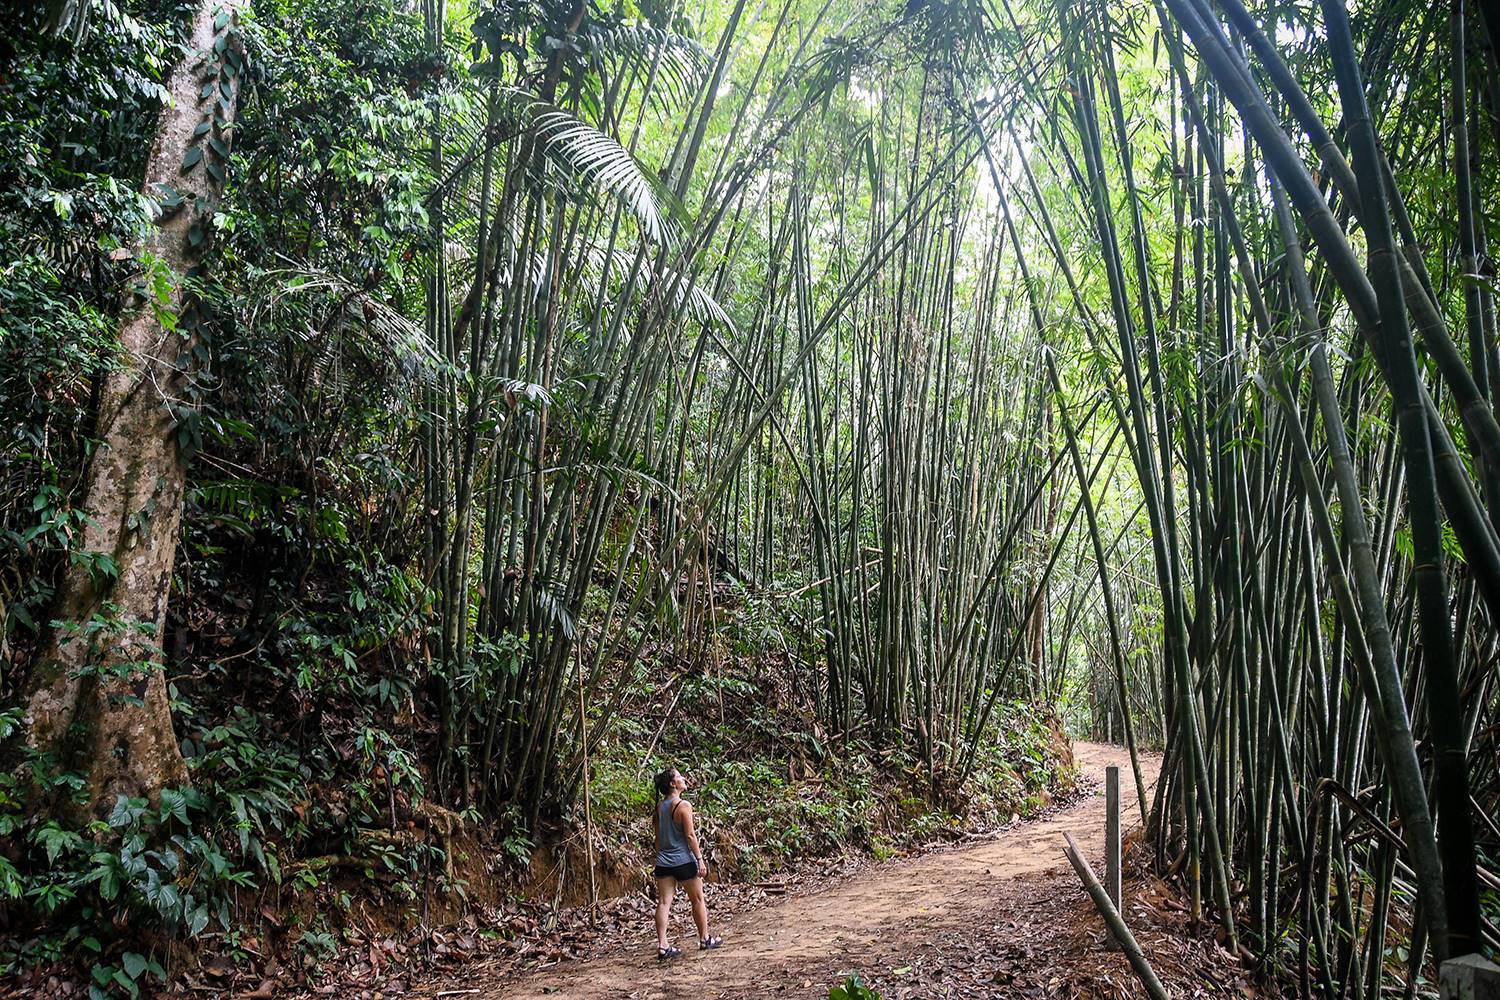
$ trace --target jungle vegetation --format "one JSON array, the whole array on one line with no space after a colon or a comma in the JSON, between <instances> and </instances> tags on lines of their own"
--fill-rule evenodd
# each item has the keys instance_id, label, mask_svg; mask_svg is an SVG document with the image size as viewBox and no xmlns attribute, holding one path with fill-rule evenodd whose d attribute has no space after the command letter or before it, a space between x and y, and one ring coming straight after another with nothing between
<instances>
[{"instance_id":1,"label":"jungle vegetation","mask_svg":"<svg viewBox=\"0 0 1500 1000\"><path fill-rule=\"evenodd\" d=\"M1500 237L1500 14L1489 4L1395 0L797 0L53 0L8 14L0 28L0 881L9 967L77 959L95 967L97 992L134 993L165 973L149 942L234 939L266 887L312 877L305 859L378 848L392 869L451 873L442 839L371 847L370 828L480 823L522 861L533 844L645 789L673 713L732 720L772 704L758 742L812 763L899 760L935 803L1014 768L1019 705L1054 709L1074 733L1165 752L1160 784L1131 783L1159 870L1234 954L1306 996L1430 995L1436 960L1500 947L1500 369L1492 240Z\"/></svg>"}]
</instances>

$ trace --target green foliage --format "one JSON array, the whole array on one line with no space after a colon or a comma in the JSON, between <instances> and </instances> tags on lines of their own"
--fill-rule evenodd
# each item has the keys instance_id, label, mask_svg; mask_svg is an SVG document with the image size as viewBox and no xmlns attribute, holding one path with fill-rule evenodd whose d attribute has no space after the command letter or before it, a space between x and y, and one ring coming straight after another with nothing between
<instances>
[{"instance_id":1,"label":"green foliage","mask_svg":"<svg viewBox=\"0 0 1500 1000\"><path fill-rule=\"evenodd\" d=\"M37 810L37 802L85 801L82 777L57 770L43 754L21 750L22 767L0 775L0 834L22 850L0 860L0 906L33 922L34 934L7 940L0 952L0 968L11 971L71 958L95 968L93 987L103 994L135 996L151 976L161 981L159 958L142 955L136 941L193 940L208 932L233 939L260 921L256 890L276 885L288 901L302 895L325 904L332 886L318 858L303 858L308 846L333 837L343 851L367 858L366 879L379 872L393 899L411 903L439 848L416 841L368 841L362 831L389 825L391 803L419 800L423 780L411 757L383 730L366 727L352 746L351 770L365 777L349 782L343 793L319 801L308 781L314 772L306 755L278 742L256 714L239 707L225 721L198 730L190 726L182 745L194 778L192 787L163 789L156 803L121 796L105 819L76 823L62 818L68 810ZM319 923L302 929L298 947L310 966L326 960L335 950L335 936ZM18 732L19 710L0 713L0 738ZM196 708L173 693L181 718L193 719Z\"/></svg>"},{"instance_id":2,"label":"green foliage","mask_svg":"<svg viewBox=\"0 0 1500 1000\"><path fill-rule=\"evenodd\" d=\"M95 988L132 994L161 980L160 941L243 933L236 889L273 887L288 900L296 964L327 964L355 890L409 916L443 858L427 810L440 805L481 823L495 867L520 867L578 817L586 779L602 829L637 832L653 801L648 774L668 762L693 775L706 840L751 877L852 849L881 857L1038 808L1063 787L1053 725L1018 696L1061 703L1080 731L1107 716L1096 567L1066 514L1081 488L1047 466L1063 411L1108 472L1093 491L1120 597L1121 649L1132 673L1151 678L1168 633L1167 606L1148 583L1152 527L1128 468L1147 451L1105 439L1129 369L1098 329L1112 302L1076 161L1078 74L1113 47L1137 187L1107 134L1097 168L1117 215L1150 208L1140 239L1151 260L1116 319L1122 331L1159 298L1163 483L1181 486L1182 551L1203 631L1191 644L1207 686L1251 622L1251 649L1306 642L1265 663L1335 662L1336 609L1303 627L1269 562L1251 588L1221 588L1236 559L1259 560L1260 522L1233 523L1245 493L1270 524L1299 485L1278 481L1273 419L1228 267L1210 290L1205 259L1224 266L1222 216L1201 203L1203 185L1144 10L1073 4L1055 52L1051 8L1022 4L1006 26L993 6L950 0L753 17L712 56L696 39L718 37L730 5L704 5L698 24L658 3L422 4L432 22L395 0L265 0L236 25L224 13L199 85L209 105L179 170L226 185L223 209L190 231L206 267L186 277L138 246L153 218L193 209L176 190L139 193L168 69L181 55L181 5L160 0L68 0L0 24L0 697L16 701L49 639L141 648L117 673L163 668L193 787L121 802L94 825L63 820L83 780L16 746L0 785L0 887L10 925L39 928L4 955L11 967L69 956L92 966ZM128 301L180 340L190 384L164 403L188 485L164 628L127 626L107 601L66 622L53 607L65 573L113 586L119 553L85 551L80 475L95 447L102 382L118 363L115 317ZM1368 354L1337 359L1367 469L1384 469L1390 431ZM1433 256L1453 243L1442 157L1414 171L1393 152ZM1326 84L1318 40L1292 29L1293 70ZM1170 724L1165 685L1138 685L1143 728ZM1029 601L1043 574L1052 572L1048 634L1032 639ZM1262 180L1234 141L1224 147L1252 208ZM1400 518L1380 525L1398 569L1414 554ZM1021 233L1002 233L990 184L1005 182ZM1041 349L1066 362L1056 393L1034 378ZM1426 72L1385 82L1418 104L1435 83ZM976 145L987 134L1004 178L986 178ZM1459 538L1445 525L1445 552L1467 574ZM1284 257L1260 269L1268 290L1283 282ZM1333 694L1296 676L1280 693ZM15 712L5 712L0 737L20 743ZM1332 299L1320 312L1335 327L1348 318ZM874 996L853 977L833 995ZM1440 294L1464 285L1444 262ZM129 529L162 512L123 511ZM1275 236L1253 226L1256 253Z\"/></svg>"},{"instance_id":3,"label":"green foliage","mask_svg":"<svg viewBox=\"0 0 1500 1000\"><path fill-rule=\"evenodd\" d=\"M690 209L707 169L679 179L672 129L697 105L713 59L694 37L709 31L650 2L609 10L590 3L576 32L567 4L501 5L453 15L442 38L404 5L383 0L268 0L233 23L222 13L199 83L208 102L180 171L225 185L224 205L190 232L193 248L209 247L201 272L183 276L139 246L153 220L196 209L177 190L139 191L170 68L181 57L182 7L156 0L79 0L57 24L33 8L0 26L0 338L0 696L16 700L39 651L58 636L141 649L115 673L162 669L193 787L121 802L95 824L65 820L83 779L16 745L0 789L0 825L19 848L0 860L7 917L38 930L4 955L11 967L72 956L94 967L95 987L132 993L157 977L159 956L136 941L241 933L235 890L251 886L336 901L339 858L400 905L415 899L440 847L386 833L416 820L429 796L491 822L505 863L529 861L544 823L574 808L576 780L535 781L547 800L526 808L489 739L553 777L574 750L566 722L527 702L551 649L588 653L619 608L592 576L619 562L630 582L656 586L667 523L653 507L639 536L606 510L599 558L565 513L547 514L574 537L538 540L541 566L577 546L581 588L549 568L525 581L531 605L512 606L514 559L435 559L459 532L451 497L432 497L429 441L472 442L496 464L475 505L474 536L517 531L509 483L532 476L551 497L585 496L595 473L636 500L697 502L638 439L622 439L605 397L639 395L653 425L656 407L643 372L617 382L603 340L640 345L655 366L679 367L683 331L701 326L724 338L683 427L700 435L735 384L721 359L749 350L739 328L761 293L697 279L720 265L720 248L696 245L643 267L631 255L674 251L682 234L706 235ZM744 843L747 871L878 841L881 810L925 837L958 822L901 732L839 751L785 668L814 673L812 596L790 602L741 586L724 645L750 664L785 655L771 671L688 673L679 687L686 718L661 744L702 777L706 824ZM116 321L123 302L143 308L180 341L189 384L163 403L187 468L181 535L164 628L124 624L108 601L75 622L54 617L63 574L83 571L103 589L120 576L114 553L85 551L81 473L97 443L100 386L117 362ZM519 225L493 231L510 252L483 336L515 344L513 365L476 368L428 322L434 265L441 261L454 309L477 266L481 163L495 150L492 195L506 182ZM655 735L633 718L603 719L590 689L589 724L614 725L594 775L595 803L605 815L642 816L651 792L636 772ZM838 119L874 52L844 38L788 77ZM545 324L527 313L543 273L558 279L557 348L544 367L529 353ZM770 136L731 143L718 119L706 123L705 163L721 155L738 185ZM882 155L864 117L827 126L859 148L873 183ZM316 917L297 927L307 960L326 960L336 931ZM754 224L739 281L768 279L772 257ZM778 505L796 482L788 457L768 457ZM535 234L580 223L574 257ZM662 620L680 629L698 597L671 595ZM743 69L714 95L734 114L747 82ZM636 679L644 691L674 667L652 653ZM795 544L776 554L776 570L803 586ZM785 138L803 111L781 106L766 121ZM536 447L510 429L546 423L552 437ZM626 208L619 241L593 225ZM658 628L645 613L623 625L632 639ZM873 774L898 775L899 796L878 794ZM713 463L693 446L683 461L692 476ZM810 274L817 297L838 292L833 277ZM516 151L529 141L541 155L517 171ZM866 540L879 528L868 507L856 517ZM725 737L712 714L729 704L734 725ZM240 93L230 148L227 99ZM188 309L171 310L178 286L192 293ZM127 528L161 512L126 511ZM572 445L562 473L550 463Z\"/></svg>"},{"instance_id":4,"label":"green foliage","mask_svg":"<svg viewBox=\"0 0 1500 1000\"><path fill-rule=\"evenodd\" d=\"M9 910L29 911L41 918L32 937L9 941L0 958L9 970L77 953L108 972L94 984L97 989L132 991L142 983L142 969L161 979L160 967L132 952L118 950L118 927L132 926L138 932L192 939L208 930L229 931L249 898L240 893L280 877L272 842L284 843L303 833L292 803L303 795L304 776L293 754L266 742L253 717L241 709L231 720L184 741L194 780L192 787L163 789L155 803L120 795L106 818L84 822L67 820L86 799L83 780L76 774L58 771L46 756L23 748L19 767L0 774L0 834L21 848L20 853L0 860L0 895ZM0 714L0 739L17 732L18 709ZM37 809L38 804L70 802L73 808Z\"/></svg>"},{"instance_id":5,"label":"green foliage","mask_svg":"<svg viewBox=\"0 0 1500 1000\"><path fill-rule=\"evenodd\" d=\"M156 959L136 952L126 951L114 961L99 961L91 967L90 1000L101 1000L111 996L140 997L143 987L149 988L151 981L164 985L167 980L166 972Z\"/></svg>"},{"instance_id":6,"label":"green foliage","mask_svg":"<svg viewBox=\"0 0 1500 1000\"><path fill-rule=\"evenodd\" d=\"M650 776L669 765L686 773L712 864L729 866L734 878L762 879L807 860L865 851L882 861L902 851L1029 814L1071 788L1075 776L1061 772L1056 732L1043 713L1022 702L1006 703L977 751L974 774L960 794L931 776L916 747L852 741L841 746L823 746L804 717L766 697L781 681L749 659L734 661L757 673L755 682L737 672L684 678L676 716L662 730L649 759L641 763L658 730L652 713L620 722L615 739L596 754L590 791L594 820L605 827L630 827L649 816L655 799Z\"/></svg>"},{"instance_id":7,"label":"green foliage","mask_svg":"<svg viewBox=\"0 0 1500 1000\"><path fill-rule=\"evenodd\" d=\"M881 1000L882 996L879 992L865 985L857 973L853 973L847 977L844 982L831 988L828 995L829 1000Z\"/></svg>"}]
</instances>

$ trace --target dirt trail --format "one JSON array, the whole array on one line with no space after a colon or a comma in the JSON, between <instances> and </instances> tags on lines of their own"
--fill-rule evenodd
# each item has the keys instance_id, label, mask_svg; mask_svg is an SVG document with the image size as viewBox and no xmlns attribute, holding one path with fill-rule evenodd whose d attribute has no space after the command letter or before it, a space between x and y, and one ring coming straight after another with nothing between
<instances>
[{"instance_id":1,"label":"dirt trail","mask_svg":"<svg viewBox=\"0 0 1500 1000\"><path fill-rule=\"evenodd\" d=\"M721 951L689 954L665 967L655 959L654 934L646 926L614 955L496 979L477 966L462 976L463 983L424 984L417 996L516 1000L549 997L655 1000L788 996L823 997L841 969L893 969L935 940L980 927L1003 934L1007 926L1036 938L1036 913L1049 914L1064 892L1081 897L1081 890L1062 853L1062 834L1069 831L1102 873L1104 815L1103 774L1109 763L1121 766L1123 826L1139 823L1128 755L1119 747L1076 742L1074 749L1079 768L1092 787L1090 794L1043 819L1009 828L992 840L875 866L845 883L790 896L739 915L710 921L727 942ZM680 898L674 910L674 932L687 949L694 945L685 902ZM916 995L1011 995L1005 990L973 992L971 986L958 994L922 991ZM1148 781L1155 781L1157 760L1142 759ZM1049 943L1032 940L1017 946L1027 955Z\"/></svg>"}]
</instances>

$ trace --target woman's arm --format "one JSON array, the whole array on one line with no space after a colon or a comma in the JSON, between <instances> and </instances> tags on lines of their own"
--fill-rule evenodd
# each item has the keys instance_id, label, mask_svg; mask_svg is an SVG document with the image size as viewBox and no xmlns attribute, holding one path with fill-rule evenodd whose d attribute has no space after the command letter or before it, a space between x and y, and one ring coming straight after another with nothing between
<instances>
[{"instance_id":1,"label":"woman's arm","mask_svg":"<svg viewBox=\"0 0 1500 1000\"><path fill-rule=\"evenodd\" d=\"M693 809L690 804L683 802L683 818L682 823L685 836L691 848L693 856L697 866L700 877L706 875L707 869L696 834Z\"/></svg>"},{"instance_id":2,"label":"woman's arm","mask_svg":"<svg viewBox=\"0 0 1500 1000\"><path fill-rule=\"evenodd\" d=\"M660 849L659 808L654 808L651 819L654 836L654 845L653 849L659 851Z\"/></svg>"}]
</instances>

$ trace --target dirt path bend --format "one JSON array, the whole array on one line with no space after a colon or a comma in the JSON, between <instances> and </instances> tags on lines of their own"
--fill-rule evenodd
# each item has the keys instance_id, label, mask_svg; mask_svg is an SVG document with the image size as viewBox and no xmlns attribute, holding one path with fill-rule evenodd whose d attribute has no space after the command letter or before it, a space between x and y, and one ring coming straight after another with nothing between
<instances>
[{"instance_id":1,"label":"dirt path bend","mask_svg":"<svg viewBox=\"0 0 1500 1000\"><path fill-rule=\"evenodd\" d=\"M713 929L727 939L723 950L688 955L665 966L655 959L654 934L646 926L614 955L566 963L549 969L497 978L486 975L482 964L463 976L463 983L425 984L416 995L475 1000L527 1000L548 997L654 1000L786 996L825 997L833 979L843 969L890 969L916 961L923 946L980 927L1004 936L1006 928L1036 938L1036 914L1064 893L1083 895L1062 853L1062 833L1071 833L1102 874L1104 818L1103 774L1110 763L1121 766L1123 825L1128 828L1139 822L1128 754L1118 747L1076 742L1074 749L1079 768L1094 790L1067 808L1003 831L993 840L876 866L839 885L789 896L739 915L713 921ZM690 950L694 945L685 902L680 897L674 909L674 932ZM1048 947L1045 940L1016 943L1025 954ZM1147 781L1155 781L1157 760L1142 759ZM1003 989L973 993L969 988L954 996L1011 995Z\"/></svg>"}]
</instances>

